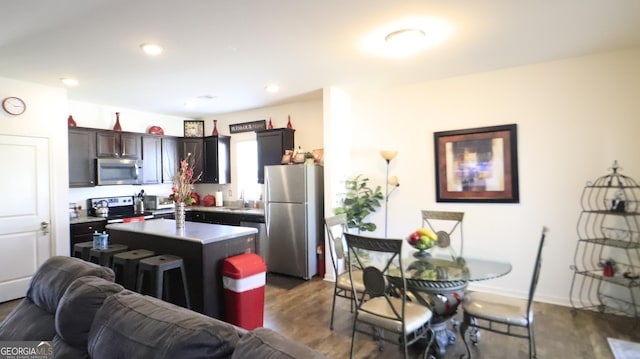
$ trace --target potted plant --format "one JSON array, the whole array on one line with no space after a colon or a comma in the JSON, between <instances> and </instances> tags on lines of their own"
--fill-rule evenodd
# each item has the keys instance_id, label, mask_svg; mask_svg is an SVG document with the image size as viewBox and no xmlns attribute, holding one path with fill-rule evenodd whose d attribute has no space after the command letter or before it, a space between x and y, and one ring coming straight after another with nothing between
<instances>
[{"instance_id":1,"label":"potted plant","mask_svg":"<svg viewBox=\"0 0 640 359\"><path fill-rule=\"evenodd\" d=\"M347 222L348 228L357 228L358 232L365 231L375 231L376 227L375 223L365 221L368 216L376 211L381 205L380 201L384 198L380 186L377 186L374 190L368 186L369 179L358 174L356 177L347 179L345 183L346 191L345 195L342 200L342 206L335 209L336 214L346 213L347 217Z\"/></svg>"},{"instance_id":2,"label":"potted plant","mask_svg":"<svg viewBox=\"0 0 640 359\"><path fill-rule=\"evenodd\" d=\"M304 156L305 158L305 163L308 164L313 164L315 162L315 158L311 152L305 152Z\"/></svg>"}]
</instances>

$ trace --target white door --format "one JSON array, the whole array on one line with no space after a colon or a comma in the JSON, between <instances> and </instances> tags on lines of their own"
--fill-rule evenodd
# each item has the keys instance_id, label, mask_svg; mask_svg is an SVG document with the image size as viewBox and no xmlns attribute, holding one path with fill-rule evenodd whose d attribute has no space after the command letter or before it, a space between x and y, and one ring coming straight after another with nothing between
<instances>
[{"instance_id":1,"label":"white door","mask_svg":"<svg viewBox=\"0 0 640 359\"><path fill-rule=\"evenodd\" d=\"M39 266L51 255L50 235L47 228L50 222L49 164L48 138L0 135L0 188L3 204L0 208L0 303L25 296L31 277Z\"/></svg>"}]
</instances>

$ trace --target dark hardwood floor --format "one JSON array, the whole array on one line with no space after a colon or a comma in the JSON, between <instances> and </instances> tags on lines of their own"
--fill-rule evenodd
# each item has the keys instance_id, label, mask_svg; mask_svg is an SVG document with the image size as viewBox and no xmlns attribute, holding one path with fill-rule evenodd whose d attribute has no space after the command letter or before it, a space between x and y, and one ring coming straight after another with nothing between
<instances>
[{"instance_id":1,"label":"dark hardwood floor","mask_svg":"<svg viewBox=\"0 0 640 359\"><path fill-rule=\"evenodd\" d=\"M282 333L323 353L329 358L348 358L351 341L352 316L348 301L338 298L333 332L329 328L330 312L333 284L316 278L295 286L296 280L268 281L265 298L265 321L264 326ZM535 317L538 358L543 359L613 359L607 341L607 337L640 342L640 328L635 319L583 310L574 311L570 308L537 302ZM480 359L511 359L528 357L526 340L481 331L481 344L472 348L472 357ZM355 358L402 358L402 354L398 347L387 343L383 352L379 352L376 343L369 337L357 334ZM455 344L449 347L444 358L457 358L465 351L463 342L459 337ZM4 318L19 301L13 301L0 304L0 319ZM418 357L418 351L412 350L413 357Z\"/></svg>"}]
</instances>

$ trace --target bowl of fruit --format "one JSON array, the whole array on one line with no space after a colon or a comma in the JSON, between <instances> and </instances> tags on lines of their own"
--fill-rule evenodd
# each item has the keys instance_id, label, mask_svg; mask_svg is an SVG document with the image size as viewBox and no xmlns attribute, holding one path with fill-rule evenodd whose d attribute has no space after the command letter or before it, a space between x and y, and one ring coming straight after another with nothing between
<instances>
[{"instance_id":1,"label":"bowl of fruit","mask_svg":"<svg viewBox=\"0 0 640 359\"><path fill-rule=\"evenodd\" d=\"M430 254L427 250L431 248L435 243L437 239L437 235L431 230L427 228L420 227L415 231L411 233L407 239L408 243L414 248L418 249L418 252L414 253L414 256L418 258L423 258L430 257Z\"/></svg>"}]
</instances>

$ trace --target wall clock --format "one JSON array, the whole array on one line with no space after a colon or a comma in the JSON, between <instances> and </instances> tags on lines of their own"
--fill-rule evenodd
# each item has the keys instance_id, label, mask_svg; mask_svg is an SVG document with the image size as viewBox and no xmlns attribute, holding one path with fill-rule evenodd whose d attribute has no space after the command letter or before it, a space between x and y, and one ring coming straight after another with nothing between
<instances>
[{"instance_id":1,"label":"wall clock","mask_svg":"<svg viewBox=\"0 0 640 359\"><path fill-rule=\"evenodd\" d=\"M184 121L184 137L203 137L204 135L204 121Z\"/></svg>"},{"instance_id":2,"label":"wall clock","mask_svg":"<svg viewBox=\"0 0 640 359\"><path fill-rule=\"evenodd\" d=\"M8 113L12 115L20 115L25 112L26 108L25 102L21 99L17 97L8 97L3 100L2 105L3 109Z\"/></svg>"}]
</instances>

